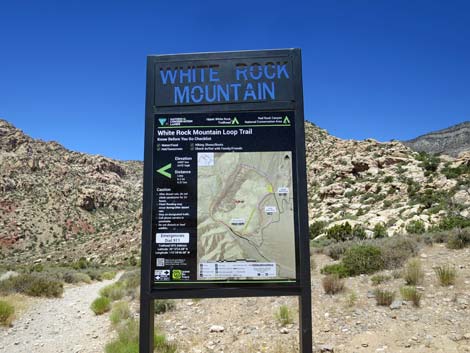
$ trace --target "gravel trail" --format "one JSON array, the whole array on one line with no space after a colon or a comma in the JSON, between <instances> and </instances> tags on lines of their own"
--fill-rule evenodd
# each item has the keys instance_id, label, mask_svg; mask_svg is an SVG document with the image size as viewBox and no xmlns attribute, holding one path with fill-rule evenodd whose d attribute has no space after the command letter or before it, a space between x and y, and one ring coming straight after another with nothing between
<instances>
[{"instance_id":1,"label":"gravel trail","mask_svg":"<svg viewBox=\"0 0 470 353\"><path fill-rule=\"evenodd\" d=\"M22 314L20 318L14 321L11 328L0 328L0 352L17 353L102 353L105 345L111 333L109 320L107 315L97 316L90 310L90 304L98 295L100 289L115 281L110 280L79 286L67 286L62 298L46 299L40 299Z\"/></svg>"}]
</instances>

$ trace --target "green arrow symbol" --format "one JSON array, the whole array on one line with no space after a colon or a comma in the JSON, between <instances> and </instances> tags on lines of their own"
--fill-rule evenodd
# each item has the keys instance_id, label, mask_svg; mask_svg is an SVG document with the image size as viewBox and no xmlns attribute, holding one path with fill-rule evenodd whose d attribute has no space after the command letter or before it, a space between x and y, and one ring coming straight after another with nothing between
<instances>
[{"instance_id":1,"label":"green arrow symbol","mask_svg":"<svg viewBox=\"0 0 470 353\"><path fill-rule=\"evenodd\" d=\"M166 171L172 167L172 164L170 163L166 165L157 170L157 172L161 174L166 177L171 179L171 174Z\"/></svg>"},{"instance_id":2,"label":"green arrow symbol","mask_svg":"<svg viewBox=\"0 0 470 353\"><path fill-rule=\"evenodd\" d=\"M284 121L283 119L283 124L290 124L290 120L287 115L286 117L285 115Z\"/></svg>"},{"instance_id":3,"label":"green arrow symbol","mask_svg":"<svg viewBox=\"0 0 470 353\"><path fill-rule=\"evenodd\" d=\"M231 122L232 125L236 124L237 126L239 123L239 122L237 118L238 117L234 117Z\"/></svg>"}]
</instances>

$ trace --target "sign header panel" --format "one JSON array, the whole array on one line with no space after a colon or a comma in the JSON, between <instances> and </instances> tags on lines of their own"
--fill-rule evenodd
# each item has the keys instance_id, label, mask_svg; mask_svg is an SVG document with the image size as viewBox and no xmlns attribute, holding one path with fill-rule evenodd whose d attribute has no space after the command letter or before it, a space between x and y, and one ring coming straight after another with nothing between
<instances>
[{"instance_id":1,"label":"sign header panel","mask_svg":"<svg viewBox=\"0 0 470 353\"><path fill-rule=\"evenodd\" d=\"M154 72L155 90L155 107L169 107L181 105L208 105L238 103L247 103L281 101L285 102L294 100L293 70L292 61L288 55L278 55L252 57L234 56L230 58L193 58L193 60L178 61L178 56L168 57L167 60L155 62Z\"/></svg>"}]
</instances>

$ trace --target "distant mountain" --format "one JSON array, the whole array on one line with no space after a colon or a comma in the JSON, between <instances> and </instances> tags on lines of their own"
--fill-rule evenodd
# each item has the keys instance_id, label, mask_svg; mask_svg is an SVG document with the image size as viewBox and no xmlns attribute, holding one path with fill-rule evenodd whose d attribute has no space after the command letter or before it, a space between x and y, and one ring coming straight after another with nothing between
<instances>
[{"instance_id":1,"label":"distant mountain","mask_svg":"<svg viewBox=\"0 0 470 353\"><path fill-rule=\"evenodd\" d=\"M84 256L94 261L111 264L135 262L140 257L142 178L142 161L119 161L100 156L70 151L56 142L47 142L31 138L5 120L0 119L0 263L43 261L58 263L67 262ZM438 159L419 155L398 141L382 143L372 139L361 141L339 139L311 123L306 122L305 132L306 137L309 220L318 235L324 234L326 228L347 222L352 226L362 226L368 236L372 236L377 225L382 225L389 236L407 233L408 226L420 222L426 229L437 224L450 213L470 218L470 186L469 179L470 154L456 158L444 156ZM448 138L462 134L463 127L453 134L448 132Z\"/></svg>"},{"instance_id":2,"label":"distant mountain","mask_svg":"<svg viewBox=\"0 0 470 353\"><path fill-rule=\"evenodd\" d=\"M421 151L433 154L444 154L456 157L460 153L466 151L470 151L470 121L467 121L448 128L428 133L408 141L403 141L404 144L416 151L421 152Z\"/></svg>"}]
</instances>

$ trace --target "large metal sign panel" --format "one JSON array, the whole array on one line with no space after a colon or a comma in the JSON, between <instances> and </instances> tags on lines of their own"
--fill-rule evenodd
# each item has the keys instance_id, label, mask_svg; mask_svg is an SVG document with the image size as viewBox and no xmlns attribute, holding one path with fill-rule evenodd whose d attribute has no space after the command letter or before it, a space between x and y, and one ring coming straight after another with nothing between
<instances>
[{"instance_id":1,"label":"large metal sign panel","mask_svg":"<svg viewBox=\"0 0 470 353\"><path fill-rule=\"evenodd\" d=\"M214 296L223 296L231 290L230 295L242 294L243 288L253 289L260 288L268 295L271 288L281 294L299 294L309 261L304 250L308 247L304 142L300 55L299 50L274 50L270 51L151 56L148 60L143 229L143 273L149 289L157 297L175 297L187 290L214 289L219 291Z\"/></svg>"}]
</instances>

